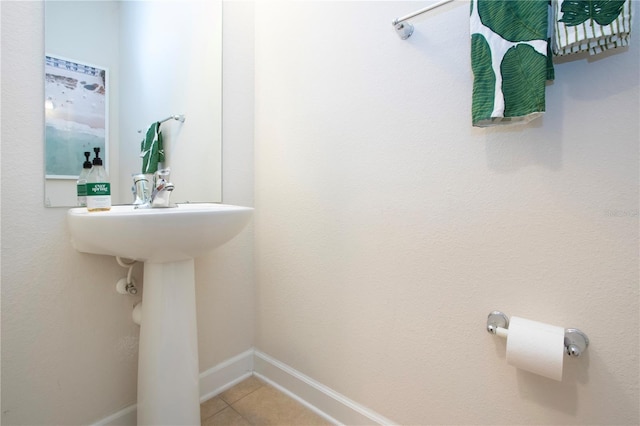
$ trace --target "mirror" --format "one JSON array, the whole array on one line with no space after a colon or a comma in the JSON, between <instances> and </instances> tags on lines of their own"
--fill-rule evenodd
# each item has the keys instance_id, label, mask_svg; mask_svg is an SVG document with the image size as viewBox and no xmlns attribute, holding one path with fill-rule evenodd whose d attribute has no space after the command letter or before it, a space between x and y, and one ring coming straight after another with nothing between
<instances>
[{"instance_id":1,"label":"mirror","mask_svg":"<svg viewBox=\"0 0 640 426\"><path fill-rule=\"evenodd\" d=\"M132 204L132 176L142 170L141 143L150 125L168 119L160 125L164 143L165 161L159 166L171 168L170 180L176 186L170 198L172 202L221 202L222 0L92 0L74 1L46 0L45 5L45 94L43 101L45 110L45 207L69 207L77 205L76 181L85 160L83 152L89 151L94 158L93 148L98 146L111 180L112 204ZM172 118L183 115L184 122Z\"/></svg>"}]
</instances>

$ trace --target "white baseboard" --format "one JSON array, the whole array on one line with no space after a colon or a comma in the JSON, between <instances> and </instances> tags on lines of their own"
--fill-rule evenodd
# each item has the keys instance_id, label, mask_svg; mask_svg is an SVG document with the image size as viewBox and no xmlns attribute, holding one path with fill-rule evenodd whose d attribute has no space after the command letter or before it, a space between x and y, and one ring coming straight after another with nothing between
<instances>
[{"instance_id":1,"label":"white baseboard","mask_svg":"<svg viewBox=\"0 0 640 426\"><path fill-rule=\"evenodd\" d=\"M137 422L137 405L133 404L93 424L92 426L136 426Z\"/></svg>"},{"instance_id":2,"label":"white baseboard","mask_svg":"<svg viewBox=\"0 0 640 426\"><path fill-rule=\"evenodd\" d=\"M225 361L200 374L199 378L200 396L200 403L210 399L249 377L253 374L254 349L252 348Z\"/></svg>"},{"instance_id":3,"label":"white baseboard","mask_svg":"<svg viewBox=\"0 0 640 426\"><path fill-rule=\"evenodd\" d=\"M255 349L254 356L254 374L300 402L334 424L355 425L369 425L373 424L386 425L392 425L396 423L338 393L287 365Z\"/></svg>"},{"instance_id":4,"label":"white baseboard","mask_svg":"<svg viewBox=\"0 0 640 426\"><path fill-rule=\"evenodd\" d=\"M245 379L249 377L253 374L253 366L254 350L250 349L246 351L220 363L212 368L199 374L200 396L200 403L215 396ZM136 426L137 422L137 405L134 404L93 424L92 426Z\"/></svg>"},{"instance_id":5,"label":"white baseboard","mask_svg":"<svg viewBox=\"0 0 640 426\"><path fill-rule=\"evenodd\" d=\"M200 402L208 400L254 374L261 379L298 401L330 422L339 425L395 425L392 421L353 401L281 362L258 350L252 348L229 359L200 374ZM136 426L137 406L134 404L93 424L92 426Z\"/></svg>"}]
</instances>

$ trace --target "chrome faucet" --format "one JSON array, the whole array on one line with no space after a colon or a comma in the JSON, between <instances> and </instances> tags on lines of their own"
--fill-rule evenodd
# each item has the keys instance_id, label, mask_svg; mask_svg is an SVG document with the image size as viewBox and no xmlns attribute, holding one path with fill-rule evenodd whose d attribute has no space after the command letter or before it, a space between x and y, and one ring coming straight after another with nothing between
<instances>
[{"instance_id":1,"label":"chrome faucet","mask_svg":"<svg viewBox=\"0 0 640 426\"><path fill-rule=\"evenodd\" d=\"M151 188L148 180L153 180L153 175L147 174L132 174L133 181L133 185L131 189L133 194L134 199L133 204L137 206L141 206L149 203L151 195Z\"/></svg>"},{"instance_id":2,"label":"chrome faucet","mask_svg":"<svg viewBox=\"0 0 640 426\"><path fill-rule=\"evenodd\" d=\"M173 207L170 203L170 197L171 193L174 189L174 185L169 180L170 168L158 170L154 175L137 174L133 176L134 182L132 189L134 200L133 204L138 208L160 208ZM149 178L153 181L153 185L149 185Z\"/></svg>"},{"instance_id":3,"label":"chrome faucet","mask_svg":"<svg viewBox=\"0 0 640 426\"><path fill-rule=\"evenodd\" d=\"M170 202L170 197L171 193L174 189L174 185L169 181L170 169L166 168L157 171L154 175L154 188L153 188L150 201L151 207L171 207Z\"/></svg>"}]
</instances>

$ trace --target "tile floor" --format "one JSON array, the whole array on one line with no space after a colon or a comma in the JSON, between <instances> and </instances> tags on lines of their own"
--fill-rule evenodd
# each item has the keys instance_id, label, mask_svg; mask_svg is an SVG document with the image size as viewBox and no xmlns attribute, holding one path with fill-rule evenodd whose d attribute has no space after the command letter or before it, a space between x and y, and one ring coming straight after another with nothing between
<instances>
[{"instance_id":1,"label":"tile floor","mask_svg":"<svg viewBox=\"0 0 640 426\"><path fill-rule=\"evenodd\" d=\"M200 407L202 426L247 426L251 425L258 426L266 425L299 426L322 426L332 424L268 384L263 382L256 377L252 376L217 396L202 403Z\"/></svg>"}]
</instances>

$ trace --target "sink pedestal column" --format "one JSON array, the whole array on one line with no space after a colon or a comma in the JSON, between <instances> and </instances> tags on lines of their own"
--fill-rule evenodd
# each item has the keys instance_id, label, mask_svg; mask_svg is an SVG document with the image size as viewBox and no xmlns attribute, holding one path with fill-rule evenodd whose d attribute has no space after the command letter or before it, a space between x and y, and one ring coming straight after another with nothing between
<instances>
[{"instance_id":1,"label":"sink pedestal column","mask_svg":"<svg viewBox=\"0 0 640 426\"><path fill-rule=\"evenodd\" d=\"M199 374L196 314L194 260L190 260L164 263L145 262L142 313L139 348L137 404L137 425L200 425L199 390Z\"/></svg>"}]
</instances>

